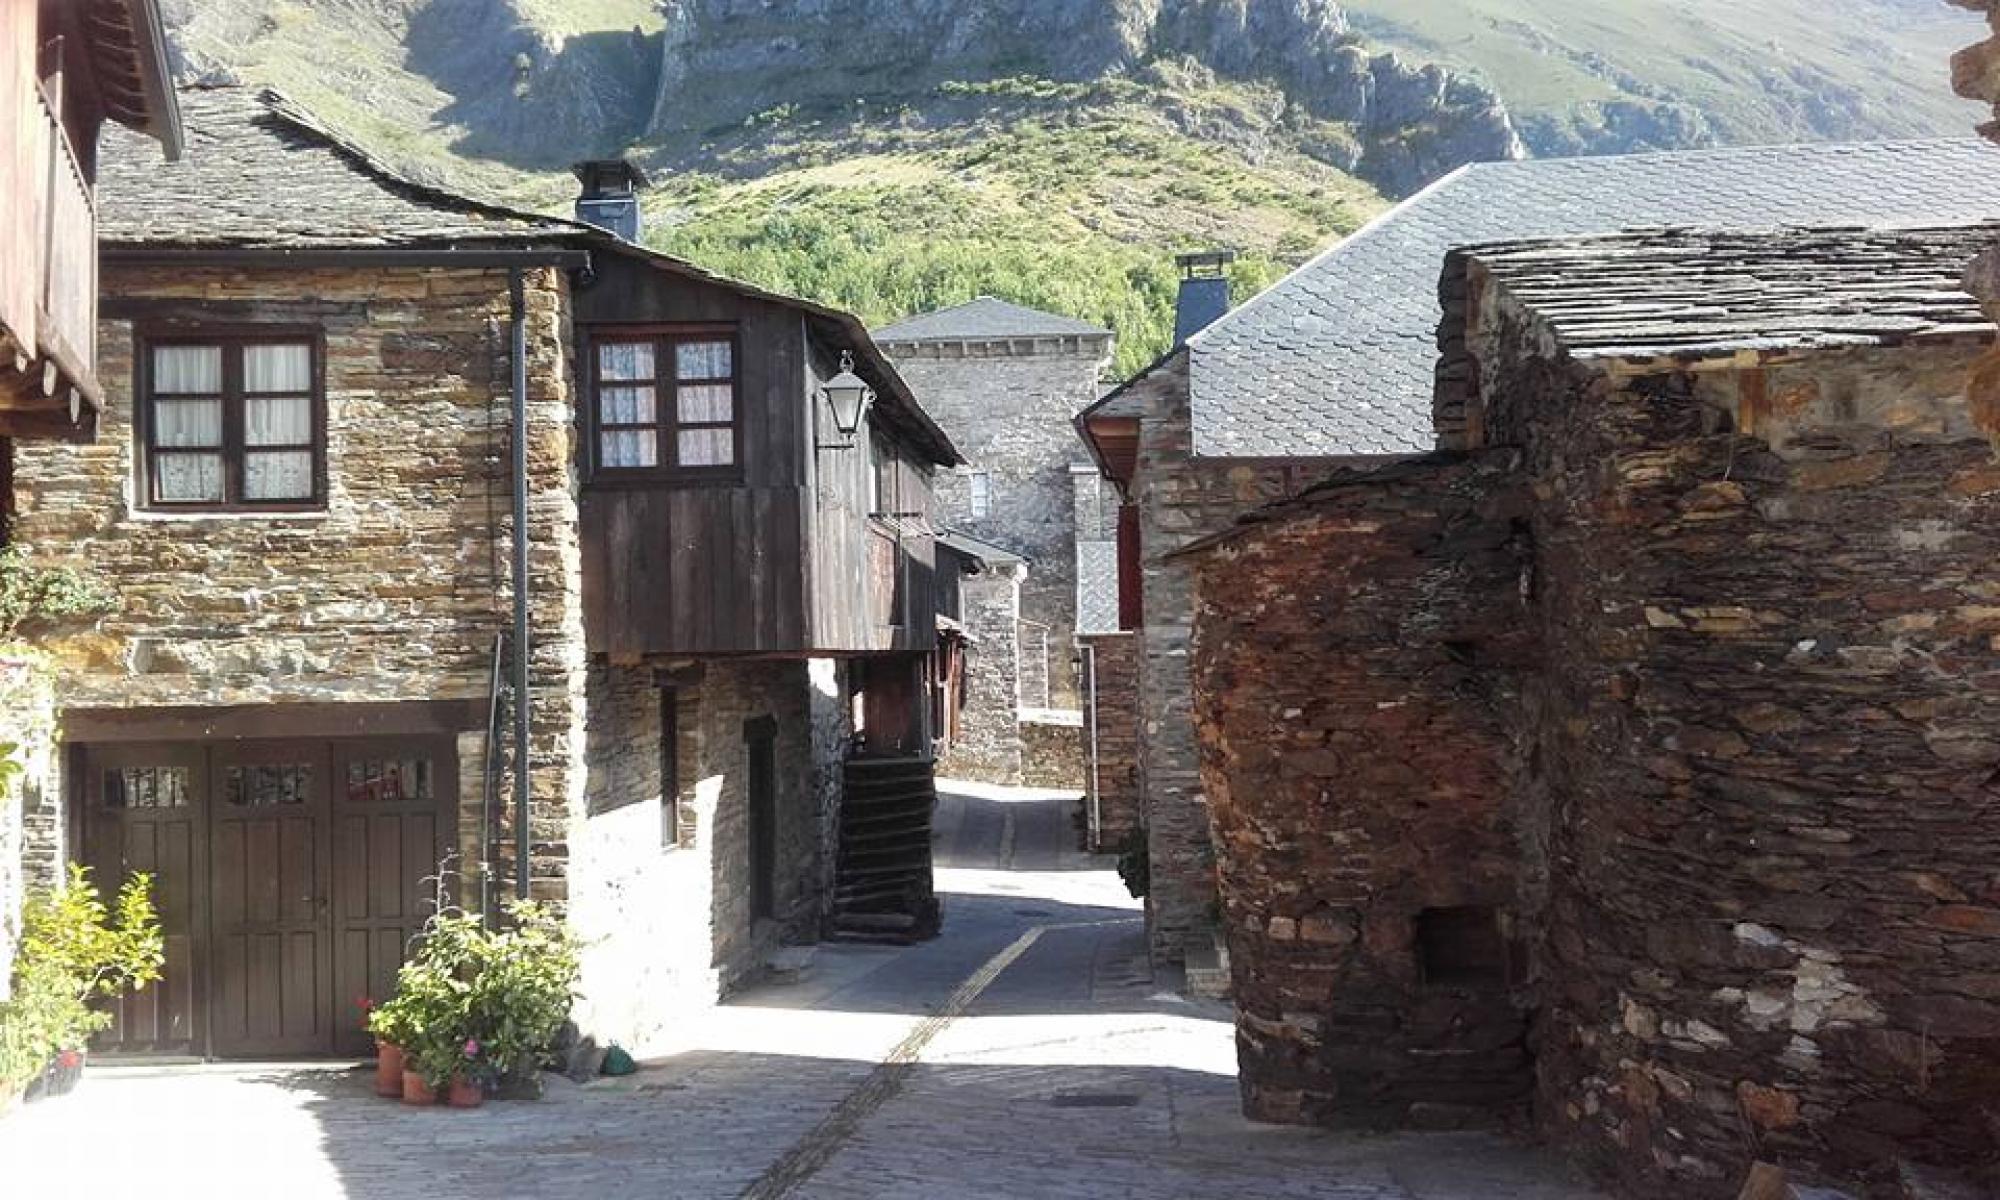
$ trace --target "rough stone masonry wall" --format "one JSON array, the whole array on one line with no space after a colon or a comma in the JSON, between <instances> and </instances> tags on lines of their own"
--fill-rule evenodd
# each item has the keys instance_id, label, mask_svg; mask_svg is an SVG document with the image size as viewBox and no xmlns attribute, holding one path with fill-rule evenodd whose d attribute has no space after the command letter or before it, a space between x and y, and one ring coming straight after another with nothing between
<instances>
[{"instance_id":1,"label":"rough stone masonry wall","mask_svg":"<svg viewBox=\"0 0 2000 1200\"><path fill-rule=\"evenodd\" d=\"M1075 414L1098 397L1100 374L1111 356L1108 336L892 344L886 347L928 412L951 437L970 465L955 473L941 473L936 481L937 511L942 523L1022 555L1030 561L1021 601L1021 619L1048 627L1047 648L1041 664L1024 665L1022 675L1039 685L1022 699L1031 706L1080 707L1078 678L1073 659L1076 604L1074 489L1069 466L1086 458L1071 422ZM971 515L970 472L986 472L991 478L991 512L982 518ZM1038 683L1046 676L1047 697ZM975 658L970 670L983 670Z\"/></svg>"},{"instance_id":2,"label":"rough stone masonry wall","mask_svg":"<svg viewBox=\"0 0 2000 1200\"><path fill-rule=\"evenodd\" d=\"M1097 830L1093 841L1087 826L1085 849L1098 852L1122 852L1134 836L1144 833L1140 823L1138 665L1138 638L1134 633L1092 634L1081 639L1087 648L1094 673L1094 702L1086 709L1085 718L1095 760L1087 765L1090 802L1095 805Z\"/></svg>"},{"instance_id":3,"label":"rough stone masonry wall","mask_svg":"<svg viewBox=\"0 0 2000 1200\"><path fill-rule=\"evenodd\" d=\"M1192 687L1188 661L1194 606L1192 568L1187 562L1167 556L1197 539L1229 527L1243 513L1294 492L1324 473L1308 464L1267 465L1193 459L1186 359L1184 354L1161 367L1128 394L1142 406L1139 456L1130 497L1140 510L1140 552L1142 556L1143 624L1138 641L1144 811L1151 882L1146 908L1151 952L1156 963L1179 963L1213 936L1216 889L1208 816L1201 788L1199 754L1191 716Z\"/></svg>"},{"instance_id":4,"label":"rough stone masonry wall","mask_svg":"<svg viewBox=\"0 0 2000 1200\"><path fill-rule=\"evenodd\" d=\"M63 850L53 673L45 660L32 649L0 649L0 747L10 748L4 757L19 769L11 784L0 786L0 1001L10 996L12 962L19 943L21 907L28 889L52 886L60 876Z\"/></svg>"},{"instance_id":5,"label":"rough stone masonry wall","mask_svg":"<svg viewBox=\"0 0 2000 1200\"><path fill-rule=\"evenodd\" d=\"M54 642L61 705L120 707L476 698L487 694L494 634L508 623L507 286L501 271L331 270L106 267L99 366L108 404L90 445L24 444L16 448L17 537L89 568L119 593L122 607L89 633ZM325 333L329 498L324 513L165 515L134 510L131 387L135 324L316 326ZM581 739L583 658L564 283L553 271L529 274L530 479L533 870L536 894L561 896L568 859L568 819L582 791L573 760ZM463 783L475 798L480 778L469 773ZM499 853L511 859L511 833Z\"/></svg>"},{"instance_id":6,"label":"rough stone masonry wall","mask_svg":"<svg viewBox=\"0 0 2000 1200\"><path fill-rule=\"evenodd\" d=\"M1649 1197L1732 1197L1748 1162L1760 1157L1878 1182L1902 1159L1992 1171L2000 1141L2000 715L1992 700L2000 663L2000 471L1963 398L1972 350L1948 348L1819 355L1756 377L1614 390L1578 384L1489 397L1489 407L1525 432L1534 474L1549 497L1536 516L1539 606L1550 664L1528 706L1555 870L1548 935L1539 1107L1546 1126ZM1743 390L1765 397L1756 437L1713 431ZM1518 375L1489 365L1481 373L1501 391Z\"/></svg>"},{"instance_id":7,"label":"rough stone masonry wall","mask_svg":"<svg viewBox=\"0 0 2000 1200\"><path fill-rule=\"evenodd\" d=\"M1261 1120L1347 1125L1460 1124L1524 1109L1533 1086L1524 962L1529 914L1511 796L1516 767L1509 720L1537 651L1524 614L1523 500L1506 457L1351 474L1312 493L1310 515L1263 524L1200 560L1196 719L1202 735L1233 981L1245 1112ZM1483 959L1436 932L1435 921L1470 915L1494 935Z\"/></svg>"},{"instance_id":8,"label":"rough stone masonry wall","mask_svg":"<svg viewBox=\"0 0 2000 1200\"><path fill-rule=\"evenodd\" d=\"M1022 782L1023 750L1020 719L1018 616L1021 602L1022 567L997 563L960 581L961 614L970 642L967 650L966 693L957 737L938 764L939 773L946 777L1010 785Z\"/></svg>"},{"instance_id":9,"label":"rough stone masonry wall","mask_svg":"<svg viewBox=\"0 0 2000 1200\"><path fill-rule=\"evenodd\" d=\"M678 723L678 823L669 828L663 801L661 692L654 665L611 666L599 659L586 673L590 719L584 745L587 783L574 837L570 913L580 928L590 931L576 1020L585 1031L642 1055L669 1053L690 1045L697 1017L736 984L756 974L771 951L784 942L815 941L828 894L822 820L827 804L818 786L819 757L836 744L815 737L809 716L815 682L806 662L714 663L672 677L687 680L672 688ZM746 722L767 715L777 721L777 919L753 924L750 914Z\"/></svg>"}]
</instances>

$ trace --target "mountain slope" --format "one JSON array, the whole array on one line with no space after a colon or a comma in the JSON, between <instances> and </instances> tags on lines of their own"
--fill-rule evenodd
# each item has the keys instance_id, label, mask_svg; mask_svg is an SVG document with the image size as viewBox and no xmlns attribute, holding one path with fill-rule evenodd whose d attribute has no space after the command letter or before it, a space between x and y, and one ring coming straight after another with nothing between
<instances>
[{"instance_id":1,"label":"mountain slope","mask_svg":"<svg viewBox=\"0 0 2000 1200\"><path fill-rule=\"evenodd\" d=\"M412 172L559 211L573 187L562 167L575 158L632 152L657 180L647 202L650 241L716 269L844 305L880 322L987 292L1111 324L1121 334L1121 369L1139 366L1164 346L1170 322L1172 250L1224 245L1244 251L1236 282L1248 291L1457 163L1484 158L1629 148L1965 131L1976 114L1945 95L1945 53L1973 35L1939 0L1758 0L1754 22L1736 0L821 0L167 0L169 22L187 74L220 72L277 86ZM1784 21L1783 47L1762 35Z\"/></svg>"},{"instance_id":2,"label":"mountain slope","mask_svg":"<svg viewBox=\"0 0 2000 1200\"><path fill-rule=\"evenodd\" d=\"M1476 74L1504 98L1531 149L1540 156L1655 148L1964 134L1979 120L1979 109L1949 94L1946 63L1952 51L1978 40L1983 24L1977 16L1933 0L1516 0L1343 0L1352 28L1373 42Z\"/></svg>"}]
</instances>

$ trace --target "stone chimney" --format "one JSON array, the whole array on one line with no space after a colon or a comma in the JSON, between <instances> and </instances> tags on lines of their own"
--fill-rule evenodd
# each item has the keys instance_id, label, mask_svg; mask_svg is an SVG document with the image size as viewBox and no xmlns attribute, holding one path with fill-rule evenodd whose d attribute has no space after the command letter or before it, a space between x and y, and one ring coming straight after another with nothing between
<instances>
[{"instance_id":1,"label":"stone chimney","mask_svg":"<svg viewBox=\"0 0 2000 1200\"><path fill-rule=\"evenodd\" d=\"M638 242L641 234L641 215L636 193L647 186L649 182L641 169L629 159L588 160L575 164L572 169L581 184L581 190L575 203L575 219L604 230L630 242Z\"/></svg>"},{"instance_id":2,"label":"stone chimney","mask_svg":"<svg viewBox=\"0 0 2000 1200\"><path fill-rule=\"evenodd\" d=\"M1190 338L1227 313L1231 305L1230 288L1225 268L1235 259L1234 251L1218 250L1178 255L1175 261L1182 273L1175 309L1174 347L1178 348Z\"/></svg>"}]
</instances>

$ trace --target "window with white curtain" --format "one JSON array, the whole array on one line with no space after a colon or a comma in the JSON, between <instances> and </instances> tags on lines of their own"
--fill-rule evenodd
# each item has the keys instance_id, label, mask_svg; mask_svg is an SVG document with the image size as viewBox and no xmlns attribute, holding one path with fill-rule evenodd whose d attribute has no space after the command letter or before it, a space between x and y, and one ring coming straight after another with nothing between
<instances>
[{"instance_id":1,"label":"window with white curtain","mask_svg":"<svg viewBox=\"0 0 2000 1200\"><path fill-rule=\"evenodd\" d=\"M230 338L155 341L146 348L141 428L145 440L146 501L158 507L297 508L319 503L324 441L318 422L316 359L314 342L300 337Z\"/></svg>"},{"instance_id":2,"label":"window with white curtain","mask_svg":"<svg viewBox=\"0 0 2000 1200\"><path fill-rule=\"evenodd\" d=\"M727 333L670 330L661 332L601 332L594 342L596 466L605 471L678 469L708 470L733 468L738 463L738 408L736 345Z\"/></svg>"}]
</instances>

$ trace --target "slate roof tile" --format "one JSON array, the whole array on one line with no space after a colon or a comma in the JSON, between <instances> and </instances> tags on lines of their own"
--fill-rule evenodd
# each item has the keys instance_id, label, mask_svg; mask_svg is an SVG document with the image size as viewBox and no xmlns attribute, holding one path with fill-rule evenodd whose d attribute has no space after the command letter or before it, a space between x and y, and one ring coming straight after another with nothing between
<instances>
[{"instance_id":1,"label":"slate roof tile","mask_svg":"<svg viewBox=\"0 0 2000 1200\"><path fill-rule=\"evenodd\" d=\"M928 313L921 314L873 331L879 343L905 343L983 340L1016 337L1109 336L1109 331L1084 321L1023 306L989 296L981 296L969 302Z\"/></svg>"},{"instance_id":2,"label":"slate roof tile","mask_svg":"<svg viewBox=\"0 0 2000 1200\"><path fill-rule=\"evenodd\" d=\"M1470 166L1440 180L1189 340L1194 452L1197 457L1323 457L1423 453L1433 448L1432 401L1438 278L1448 250L1497 240L1603 234L1644 226L1699 226L1750 230L1790 226L1882 227L1959 224L2000 214L2000 147L1969 139L1737 148L1598 158L1535 160Z\"/></svg>"}]
</instances>

